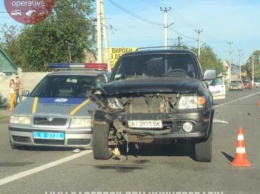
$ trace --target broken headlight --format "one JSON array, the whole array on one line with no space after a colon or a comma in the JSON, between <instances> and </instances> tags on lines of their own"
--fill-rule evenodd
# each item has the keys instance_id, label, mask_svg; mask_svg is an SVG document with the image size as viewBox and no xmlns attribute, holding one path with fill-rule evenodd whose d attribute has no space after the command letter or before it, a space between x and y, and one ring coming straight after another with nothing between
<instances>
[{"instance_id":1,"label":"broken headlight","mask_svg":"<svg viewBox=\"0 0 260 194\"><path fill-rule=\"evenodd\" d=\"M117 98L108 98L108 104L111 109L117 109L121 110L124 109L123 105L119 99Z\"/></svg>"}]
</instances>

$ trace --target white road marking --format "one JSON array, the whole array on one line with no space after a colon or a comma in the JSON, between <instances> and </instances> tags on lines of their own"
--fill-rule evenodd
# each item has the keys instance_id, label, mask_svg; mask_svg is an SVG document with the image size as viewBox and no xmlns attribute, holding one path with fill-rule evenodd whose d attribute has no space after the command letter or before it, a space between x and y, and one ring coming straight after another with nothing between
<instances>
[{"instance_id":1,"label":"white road marking","mask_svg":"<svg viewBox=\"0 0 260 194\"><path fill-rule=\"evenodd\" d=\"M214 106L214 108L217 108L221 106L235 102L243 99L248 98L255 95L260 94L260 92L256 92L258 93L250 94L250 95L239 98L236 99L225 103ZM258 103L257 101L256 104Z\"/></svg>"},{"instance_id":2,"label":"white road marking","mask_svg":"<svg viewBox=\"0 0 260 194\"><path fill-rule=\"evenodd\" d=\"M61 164L75 159L88 154L92 153L92 150L86 150L76 154L60 159L55 161L29 170L15 174L5 178L1 179L0 180L0 186L11 182L25 177L41 171L48 169Z\"/></svg>"}]
</instances>

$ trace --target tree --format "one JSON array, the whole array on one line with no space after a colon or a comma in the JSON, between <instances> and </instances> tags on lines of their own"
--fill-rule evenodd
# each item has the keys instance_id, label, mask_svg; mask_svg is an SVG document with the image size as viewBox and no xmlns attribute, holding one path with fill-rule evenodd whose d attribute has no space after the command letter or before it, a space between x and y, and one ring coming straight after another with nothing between
<instances>
[{"instance_id":1,"label":"tree","mask_svg":"<svg viewBox=\"0 0 260 194\"><path fill-rule=\"evenodd\" d=\"M218 74L226 75L226 69L224 69L222 61L217 56L213 51L211 47L204 44L203 43L201 50L200 49L201 53L200 58L199 60L203 68L206 69L212 68L216 69ZM197 52L197 48L192 47L191 50L195 52Z\"/></svg>"},{"instance_id":2,"label":"tree","mask_svg":"<svg viewBox=\"0 0 260 194\"><path fill-rule=\"evenodd\" d=\"M51 14L42 22L32 25L24 25L19 36L15 42L18 52L16 55L20 56L21 60L17 61L17 56L12 59L25 71L44 71L48 70L48 64L52 62L85 62L85 54L86 50L94 50L95 36L95 31L94 20L92 17L93 12L92 1L90 0L56 0Z\"/></svg>"},{"instance_id":3,"label":"tree","mask_svg":"<svg viewBox=\"0 0 260 194\"><path fill-rule=\"evenodd\" d=\"M15 25L11 25L9 26L5 24L0 26L0 30L1 36L0 44L1 48L3 48L8 55L9 56L11 56L13 61L18 64L21 64L22 60L22 58L18 53L19 48L18 50L19 45L17 41L19 35L21 31L21 28Z\"/></svg>"},{"instance_id":4,"label":"tree","mask_svg":"<svg viewBox=\"0 0 260 194\"><path fill-rule=\"evenodd\" d=\"M253 72L252 69L253 65L254 67L254 79L260 79L260 50L255 50L250 56L246 63L245 68L247 72L248 77L251 79L253 78L252 73ZM254 62L253 64L253 60L254 58Z\"/></svg>"}]
</instances>

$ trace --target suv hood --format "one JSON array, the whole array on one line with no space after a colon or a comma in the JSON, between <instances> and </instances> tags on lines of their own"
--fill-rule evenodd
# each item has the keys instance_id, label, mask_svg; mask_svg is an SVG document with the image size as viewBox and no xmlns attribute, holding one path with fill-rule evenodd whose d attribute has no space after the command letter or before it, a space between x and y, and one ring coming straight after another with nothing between
<instances>
[{"instance_id":1,"label":"suv hood","mask_svg":"<svg viewBox=\"0 0 260 194\"><path fill-rule=\"evenodd\" d=\"M87 116L91 115L91 111L93 112L97 107L94 103L87 99L83 98L71 99L73 98L42 98L32 97L28 97L20 103L14 110L13 115L18 114L29 115L33 114L38 115L57 115L78 116Z\"/></svg>"},{"instance_id":2,"label":"suv hood","mask_svg":"<svg viewBox=\"0 0 260 194\"><path fill-rule=\"evenodd\" d=\"M200 91L200 87L201 81L199 80L188 77L154 77L153 78L149 77L150 78L128 79L115 81L105 84L102 86L106 94L109 95L125 94L130 93L153 93L157 92L176 93L193 93Z\"/></svg>"}]
</instances>

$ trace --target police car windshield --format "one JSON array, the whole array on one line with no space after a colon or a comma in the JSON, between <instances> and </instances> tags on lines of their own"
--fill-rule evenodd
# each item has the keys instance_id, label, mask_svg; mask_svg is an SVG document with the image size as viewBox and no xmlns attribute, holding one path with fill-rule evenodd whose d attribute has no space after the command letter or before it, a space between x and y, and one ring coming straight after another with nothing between
<instances>
[{"instance_id":1,"label":"police car windshield","mask_svg":"<svg viewBox=\"0 0 260 194\"><path fill-rule=\"evenodd\" d=\"M62 75L58 76L56 75L54 76L48 76L43 79L32 92L30 96L33 97L53 97L74 98L84 98L88 97L86 95L87 91L96 88L98 83L97 81L97 77L95 76L84 76L66 75Z\"/></svg>"}]
</instances>

